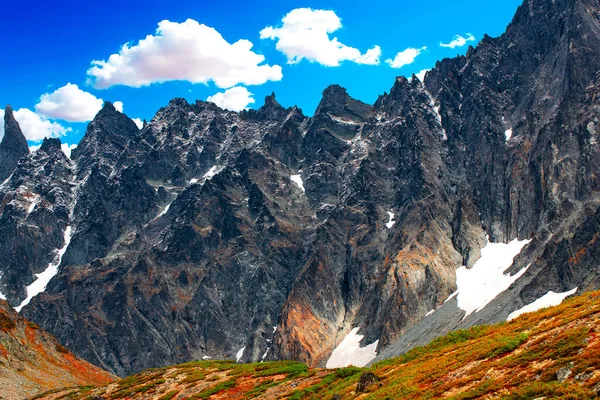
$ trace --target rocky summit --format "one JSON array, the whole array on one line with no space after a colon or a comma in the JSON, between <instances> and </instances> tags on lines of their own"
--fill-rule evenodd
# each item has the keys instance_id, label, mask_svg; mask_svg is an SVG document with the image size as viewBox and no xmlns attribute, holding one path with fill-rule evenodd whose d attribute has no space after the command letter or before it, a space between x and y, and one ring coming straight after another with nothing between
<instances>
[{"instance_id":1,"label":"rocky summit","mask_svg":"<svg viewBox=\"0 0 600 400\"><path fill-rule=\"evenodd\" d=\"M600 286L600 131L600 6L596 0L526 0L501 38L486 37L464 56L440 61L423 79L400 77L372 106L354 99L341 86L328 86L312 118L296 107L284 108L272 94L259 109L237 113L223 110L212 103L174 99L140 130L133 121L108 102L91 123L70 161L61 151L58 142L48 140L35 154L10 148L10 175L0 187L0 290L10 303L79 356L119 376L203 357L241 361L296 360L315 366L337 366L344 348L354 342L354 352L365 352L364 362L400 354L454 329L506 320L513 312ZM4 143L16 126L7 112Z\"/></svg>"}]
</instances>

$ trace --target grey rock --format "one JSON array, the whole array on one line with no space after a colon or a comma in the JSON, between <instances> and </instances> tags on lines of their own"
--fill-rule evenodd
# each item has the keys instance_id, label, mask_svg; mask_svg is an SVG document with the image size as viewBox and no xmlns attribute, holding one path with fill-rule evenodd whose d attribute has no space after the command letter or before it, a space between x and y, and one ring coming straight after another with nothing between
<instances>
[{"instance_id":1,"label":"grey rock","mask_svg":"<svg viewBox=\"0 0 600 400\"><path fill-rule=\"evenodd\" d=\"M29 148L25 137L22 132L18 123L14 117L13 111L11 106L7 104L4 114L4 135L0 143L0 183L5 181L14 171L20 159L29 154Z\"/></svg>"}]
</instances>

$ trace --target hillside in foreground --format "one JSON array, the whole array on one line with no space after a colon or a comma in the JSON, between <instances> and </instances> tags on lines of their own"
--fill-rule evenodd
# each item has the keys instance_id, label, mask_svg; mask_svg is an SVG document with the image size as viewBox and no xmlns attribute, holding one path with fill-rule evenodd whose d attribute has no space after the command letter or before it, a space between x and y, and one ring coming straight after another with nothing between
<instances>
[{"instance_id":1,"label":"hillside in foreground","mask_svg":"<svg viewBox=\"0 0 600 400\"><path fill-rule=\"evenodd\" d=\"M591 292L565 301L562 305L523 315L509 322L491 326L481 326L454 332L435 340L425 347L418 347L400 357L380 362L369 368L345 368L334 370L312 369L303 364L295 362L274 362L247 364L237 364L232 361L197 361L143 372L101 387L88 387L63 390L37 397L45 399L208 399L398 399L463 399L486 398L517 399L555 398L572 399L596 398L600 387L600 292Z\"/></svg>"},{"instance_id":2,"label":"hillside in foreground","mask_svg":"<svg viewBox=\"0 0 600 400\"><path fill-rule=\"evenodd\" d=\"M0 300L0 399L15 400L21 400L27 396L32 396L51 389L87 384L102 385L114 381L115 377L107 372L78 358L64 347L51 335L35 324L21 317L10 307L6 301Z\"/></svg>"}]
</instances>

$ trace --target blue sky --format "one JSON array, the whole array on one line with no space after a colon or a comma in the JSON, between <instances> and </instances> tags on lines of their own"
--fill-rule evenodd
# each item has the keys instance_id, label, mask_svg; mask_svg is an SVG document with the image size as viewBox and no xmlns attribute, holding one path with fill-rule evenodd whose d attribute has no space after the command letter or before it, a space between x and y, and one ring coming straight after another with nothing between
<instances>
[{"instance_id":1,"label":"blue sky","mask_svg":"<svg viewBox=\"0 0 600 400\"><path fill-rule=\"evenodd\" d=\"M230 95L212 98L232 108L260 107L265 96L274 91L279 102L285 106L298 105L308 115L312 115L326 86L336 83L346 87L351 96L372 104L379 94L389 90L396 76L412 74L433 67L437 60L465 53L470 44L475 45L486 33L494 37L502 34L522 0L504 0L500 2L430 0L426 2L405 1L351 2L334 0L276 1L251 2L243 1L106 1L99 3L57 0L5 2L0 14L3 60L0 64L0 108L9 102L18 111L16 115L32 144L45 134L60 135L64 143L76 144L84 134L86 123L101 100L123 102L125 114L133 118L149 119L173 97L204 100L234 87ZM101 66L99 74L89 73L93 60L108 61L111 55L118 54L126 42L133 51L122 63ZM201 50L196 54L186 48L200 49L208 43L220 54L229 54L225 60L204 61ZM439 43L450 44L457 34L470 39L469 33L474 39L463 46L443 47ZM143 50L137 45L148 35L154 35L155 44ZM157 35L158 23L165 20L172 23ZM223 41L208 36L207 26L213 28ZM253 44L235 47L229 46L242 38ZM228 71L232 64L243 63L242 70ZM338 40L336 51L330 51L334 37ZM252 93L255 103L247 104L248 92ZM392 63L398 53L413 49L405 54ZM162 65L148 65L160 58ZM418 48L421 53L412 59Z\"/></svg>"}]
</instances>

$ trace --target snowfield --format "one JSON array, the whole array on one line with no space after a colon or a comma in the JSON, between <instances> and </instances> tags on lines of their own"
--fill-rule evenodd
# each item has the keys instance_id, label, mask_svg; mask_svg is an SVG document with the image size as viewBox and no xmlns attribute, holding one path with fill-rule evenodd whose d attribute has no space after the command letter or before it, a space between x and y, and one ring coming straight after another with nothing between
<instances>
[{"instance_id":1,"label":"snowfield","mask_svg":"<svg viewBox=\"0 0 600 400\"><path fill-rule=\"evenodd\" d=\"M326 364L326 368L330 369L350 366L363 367L373 360L377 355L376 351L379 340L364 347L360 347L360 342L364 337L364 335L359 335L358 332L360 328L356 327L348 334L332 353Z\"/></svg>"},{"instance_id":2,"label":"snowfield","mask_svg":"<svg viewBox=\"0 0 600 400\"><path fill-rule=\"evenodd\" d=\"M58 249L54 258L45 270L41 273L36 275L37 279L26 288L27 296L19 306L14 309L18 312L32 300L37 295L45 291L48 284L53 277L58 273L58 269L61 263L63 255L64 255L71 241L72 230L71 225L65 228L64 237L64 246L60 249Z\"/></svg>"},{"instance_id":3,"label":"snowfield","mask_svg":"<svg viewBox=\"0 0 600 400\"><path fill-rule=\"evenodd\" d=\"M479 311L512 285L518 279L525 273L528 267L522 269L514 275L505 274L506 270L512 266L514 259L531 240L520 241L516 239L509 243L489 243L481 251L481 257L470 270L463 266L456 271L457 291L448 298L457 297L458 307L466 313L464 318L475 312Z\"/></svg>"},{"instance_id":4,"label":"snowfield","mask_svg":"<svg viewBox=\"0 0 600 400\"><path fill-rule=\"evenodd\" d=\"M302 178L300 174L296 174L298 175L294 175L290 176L291 181L295 183L304 193L305 191L305 190Z\"/></svg>"},{"instance_id":5,"label":"snowfield","mask_svg":"<svg viewBox=\"0 0 600 400\"><path fill-rule=\"evenodd\" d=\"M518 317L523 314L537 311L544 308L560 305L566 298L570 296L575 294L578 289L578 287L569 291L561 293L557 293L550 291L546 294L533 302L513 312L508 316L507 321L509 321Z\"/></svg>"}]
</instances>

